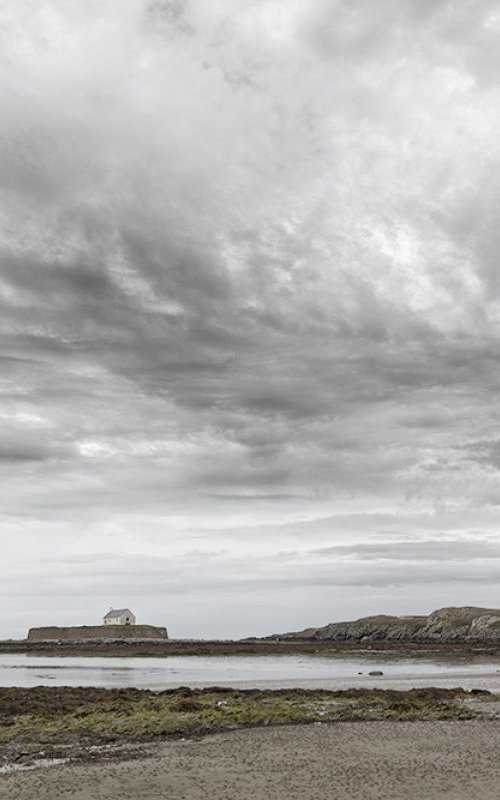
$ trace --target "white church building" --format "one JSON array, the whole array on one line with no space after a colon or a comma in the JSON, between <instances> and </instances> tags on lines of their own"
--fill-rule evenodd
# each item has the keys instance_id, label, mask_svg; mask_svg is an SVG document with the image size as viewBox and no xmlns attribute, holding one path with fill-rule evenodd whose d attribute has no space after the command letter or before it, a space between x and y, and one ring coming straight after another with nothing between
<instances>
[{"instance_id":1,"label":"white church building","mask_svg":"<svg viewBox=\"0 0 500 800\"><path fill-rule=\"evenodd\" d=\"M136 618L129 608L113 609L112 607L103 618L103 625L136 625Z\"/></svg>"}]
</instances>

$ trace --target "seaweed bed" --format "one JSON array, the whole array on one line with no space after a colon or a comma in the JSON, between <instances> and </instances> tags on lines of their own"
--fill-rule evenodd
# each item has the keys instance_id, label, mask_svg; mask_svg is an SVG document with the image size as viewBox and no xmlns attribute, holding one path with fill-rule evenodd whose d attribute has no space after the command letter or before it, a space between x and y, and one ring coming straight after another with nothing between
<instances>
[{"instance_id":1,"label":"seaweed bed","mask_svg":"<svg viewBox=\"0 0 500 800\"><path fill-rule=\"evenodd\" d=\"M43 758L96 758L140 754L142 745L170 737L191 737L245 727L351 721L378 721L457 720L482 717L481 704L484 700L496 702L496 697L485 691L475 690L425 688L406 691L363 689L336 691L294 689L268 690L240 690L217 687L201 689L181 688L159 692L149 690L52 687L0 688L0 764L32 764Z\"/></svg>"},{"instance_id":2,"label":"seaweed bed","mask_svg":"<svg viewBox=\"0 0 500 800\"><path fill-rule=\"evenodd\" d=\"M48 641L6 640L0 641L0 654L24 653L38 655L73 656L109 656L144 657L250 655L316 655L336 657L362 653L372 653L423 658L430 656L500 656L500 646L494 643L476 642L434 643L342 641L319 641L291 640L283 641L255 639L235 641L194 640L141 641L137 640L67 641Z\"/></svg>"}]
</instances>

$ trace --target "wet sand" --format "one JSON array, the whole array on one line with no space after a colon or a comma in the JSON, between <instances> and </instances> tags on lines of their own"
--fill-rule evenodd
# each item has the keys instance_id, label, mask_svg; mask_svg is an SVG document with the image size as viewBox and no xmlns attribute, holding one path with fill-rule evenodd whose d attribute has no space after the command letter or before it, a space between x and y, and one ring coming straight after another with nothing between
<instances>
[{"instance_id":1,"label":"wet sand","mask_svg":"<svg viewBox=\"0 0 500 800\"><path fill-rule=\"evenodd\" d=\"M362 722L243 730L206 737L200 740L170 741L154 747L150 757L130 761L60 766L0 777L0 798L7 800L141 800L247 800L444 800L497 800L500 796L500 721L458 721L454 722Z\"/></svg>"}]
</instances>

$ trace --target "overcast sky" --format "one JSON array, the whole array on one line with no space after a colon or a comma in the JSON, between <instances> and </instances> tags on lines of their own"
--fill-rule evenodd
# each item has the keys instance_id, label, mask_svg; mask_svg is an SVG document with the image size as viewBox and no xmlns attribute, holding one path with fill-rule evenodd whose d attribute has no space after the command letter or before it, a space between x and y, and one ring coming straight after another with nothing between
<instances>
[{"instance_id":1,"label":"overcast sky","mask_svg":"<svg viewBox=\"0 0 500 800\"><path fill-rule=\"evenodd\" d=\"M95 624L111 605L131 607L140 622L166 624L173 637L224 637L266 634L379 612L424 613L445 605L500 605L500 168L500 9L497 0L3 0L0 10L0 601L0 636L23 637L31 624Z\"/></svg>"}]
</instances>

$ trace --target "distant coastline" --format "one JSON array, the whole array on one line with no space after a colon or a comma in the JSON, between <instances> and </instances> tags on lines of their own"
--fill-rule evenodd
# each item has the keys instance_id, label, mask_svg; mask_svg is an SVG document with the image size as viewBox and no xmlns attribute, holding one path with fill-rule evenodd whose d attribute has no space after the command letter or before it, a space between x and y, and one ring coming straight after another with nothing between
<instances>
[{"instance_id":1,"label":"distant coastline","mask_svg":"<svg viewBox=\"0 0 500 800\"><path fill-rule=\"evenodd\" d=\"M180 655L199 656L299 654L304 655L342 655L348 652L381 652L407 654L416 657L436 652L495 654L500 653L500 610L465 607L440 609L427 616L401 617L379 615L348 622L332 623L326 626L261 638L255 637L238 640L194 640L168 639L166 629L152 626L106 627L106 635L95 636L95 630L101 632L103 626L90 626L32 629L27 639L0 641L0 653L26 653L50 655L143 656L167 657Z\"/></svg>"}]
</instances>

